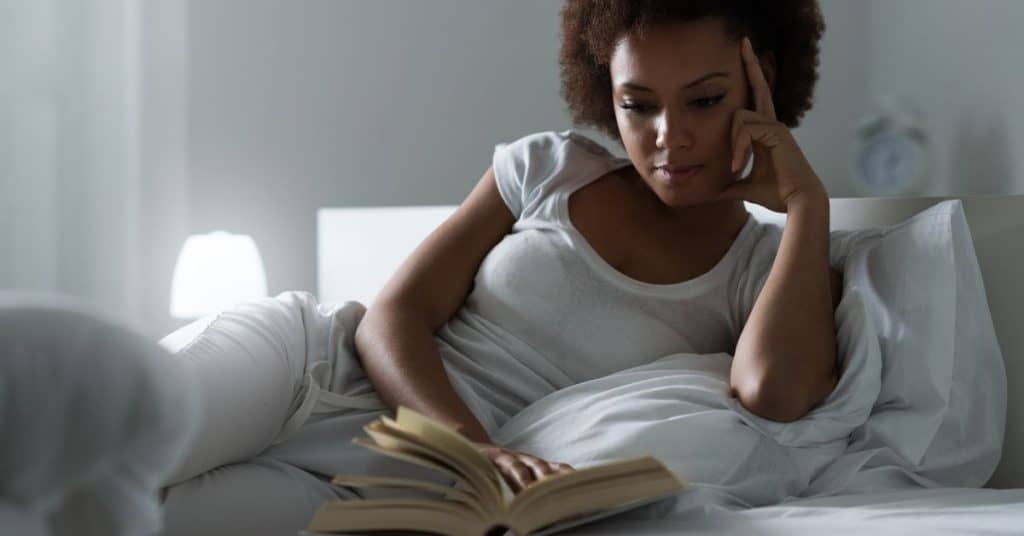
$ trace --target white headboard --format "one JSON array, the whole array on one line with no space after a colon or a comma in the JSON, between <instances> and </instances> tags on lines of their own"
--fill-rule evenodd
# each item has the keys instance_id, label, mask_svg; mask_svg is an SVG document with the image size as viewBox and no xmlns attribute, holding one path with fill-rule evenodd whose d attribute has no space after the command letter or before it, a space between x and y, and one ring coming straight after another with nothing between
<instances>
[{"instance_id":1,"label":"white headboard","mask_svg":"<svg viewBox=\"0 0 1024 536\"><path fill-rule=\"evenodd\" d=\"M455 210L456 206L409 206L395 207L319 208L317 228L318 237L317 256L318 298L321 303L341 303L352 300L360 302L369 307L373 299L405 258L442 222Z\"/></svg>"},{"instance_id":2,"label":"white headboard","mask_svg":"<svg viewBox=\"0 0 1024 536\"><path fill-rule=\"evenodd\" d=\"M1024 195L961 196L981 269L997 335L1004 357L1008 379L1007 427L1002 460L988 487L1024 487L1024 330L1024 282L1020 278L1024 271ZM456 206L428 206L422 207L325 208L318 211L318 297L323 304L357 300L369 306L374 296L406 257L440 223L455 210ZM837 198L831 200L831 226L833 230L854 230L897 223L936 203L953 197L928 197L924 198ZM786 216L748 203L747 208L758 220L783 223Z\"/></svg>"}]
</instances>

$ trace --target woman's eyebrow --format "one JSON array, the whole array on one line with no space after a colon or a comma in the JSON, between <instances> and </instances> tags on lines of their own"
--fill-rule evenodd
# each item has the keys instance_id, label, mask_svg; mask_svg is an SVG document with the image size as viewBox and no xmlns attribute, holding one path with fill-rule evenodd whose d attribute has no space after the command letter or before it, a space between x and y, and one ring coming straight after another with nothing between
<instances>
[{"instance_id":1,"label":"woman's eyebrow","mask_svg":"<svg viewBox=\"0 0 1024 536\"><path fill-rule=\"evenodd\" d=\"M684 90L701 83L711 78L718 77L728 77L728 72L715 71L706 74L691 82L684 86ZM631 89L641 91L652 92L652 90L644 86L638 84L632 81L626 81L619 84L619 88L624 89Z\"/></svg>"}]
</instances>

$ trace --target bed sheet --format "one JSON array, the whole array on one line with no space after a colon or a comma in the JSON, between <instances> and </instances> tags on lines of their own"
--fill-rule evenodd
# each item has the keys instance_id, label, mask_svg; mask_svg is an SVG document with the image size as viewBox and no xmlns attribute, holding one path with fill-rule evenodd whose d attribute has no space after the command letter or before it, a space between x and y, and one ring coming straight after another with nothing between
<instances>
[{"instance_id":1,"label":"bed sheet","mask_svg":"<svg viewBox=\"0 0 1024 536\"><path fill-rule=\"evenodd\" d=\"M828 534L832 536L873 534L996 534L1017 535L1024 534L1024 489L950 488L932 488L799 499L778 505L739 510L714 507L658 519L640 520L617 517L574 528L560 534L617 535L655 536L677 534L684 530L689 535L755 534L764 535L813 535Z\"/></svg>"}]
</instances>

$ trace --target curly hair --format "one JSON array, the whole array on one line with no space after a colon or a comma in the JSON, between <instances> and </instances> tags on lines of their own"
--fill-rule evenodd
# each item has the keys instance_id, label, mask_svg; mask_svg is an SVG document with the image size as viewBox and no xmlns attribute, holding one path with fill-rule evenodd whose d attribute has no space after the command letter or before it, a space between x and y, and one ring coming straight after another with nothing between
<instances>
[{"instance_id":1,"label":"curly hair","mask_svg":"<svg viewBox=\"0 0 1024 536\"><path fill-rule=\"evenodd\" d=\"M749 37L758 56L770 51L775 59L775 76L772 94L777 120L791 128L796 127L803 115L812 105L814 87L818 79L819 44L825 25L816 0L567 0L561 12L562 41L559 59L561 70L561 95L566 101L573 120L577 124L593 126L621 143L612 100L612 84L609 66L612 54L619 40L626 35L642 36L650 25L679 20L687 21L708 17L721 18L728 37L738 41L745 35Z\"/></svg>"}]
</instances>

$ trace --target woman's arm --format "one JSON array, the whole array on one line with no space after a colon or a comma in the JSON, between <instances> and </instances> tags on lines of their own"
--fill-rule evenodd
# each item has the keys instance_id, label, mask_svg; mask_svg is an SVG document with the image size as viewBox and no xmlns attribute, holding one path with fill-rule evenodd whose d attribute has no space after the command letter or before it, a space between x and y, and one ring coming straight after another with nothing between
<instances>
[{"instance_id":1,"label":"woman's arm","mask_svg":"<svg viewBox=\"0 0 1024 536\"><path fill-rule=\"evenodd\" d=\"M801 418L831 393L838 381L837 352L834 313L841 289L841 276L829 268L829 204L827 195L808 195L793 199L787 210L788 218L774 263L738 340L730 375L734 395L753 413L772 420L788 422Z\"/></svg>"},{"instance_id":2,"label":"woman's arm","mask_svg":"<svg viewBox=\"0 0 1024 536\"><path fill-rule=\"evenodd\" d=\"M491 441L485 429L454 390L444 368L431 327L418 315L412 314L400 306L391 306L385 303L375 303L362 319L356 332L356 347L364 368L381 399L394 411L401 404L456 428L471 441L486 443Z\"/></svg>"},{"instance_id":3,"label":"woman's arm","mask_svg":"<svg viewBox=\"0 0 1024 536\"><path fill-rule=\"evenodd\" d=\"M355 339L357 350L367 374L383 401L394 411L401 404L460 429L461 433L476 442L490 442L485 429L454 390L444 368L433 334L461 308L472 289L474 278L484 258L511 230L516 220L499 193L493 167L488 167L469 195L450 216L428 235L399 267L373 301L356 330Z\"/></svg>"}]
</instances>

